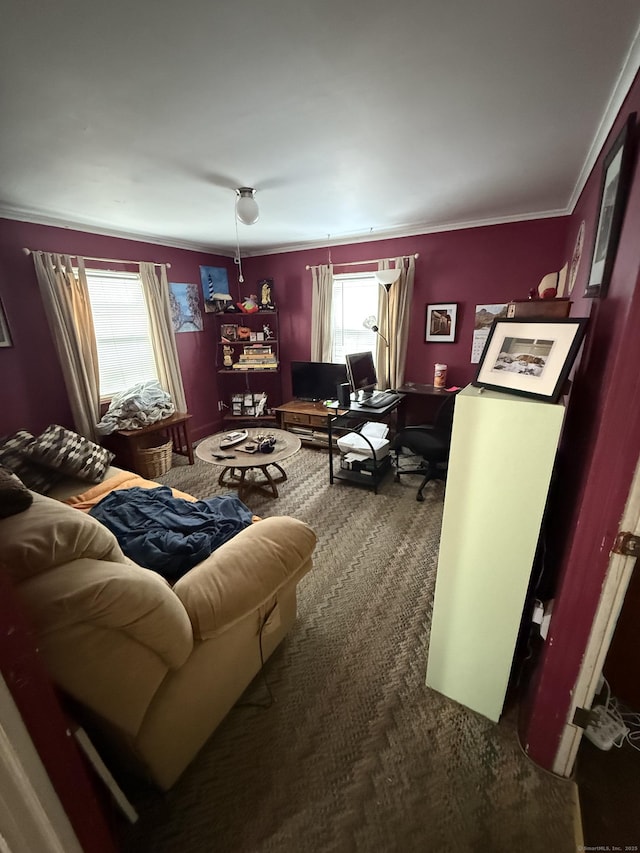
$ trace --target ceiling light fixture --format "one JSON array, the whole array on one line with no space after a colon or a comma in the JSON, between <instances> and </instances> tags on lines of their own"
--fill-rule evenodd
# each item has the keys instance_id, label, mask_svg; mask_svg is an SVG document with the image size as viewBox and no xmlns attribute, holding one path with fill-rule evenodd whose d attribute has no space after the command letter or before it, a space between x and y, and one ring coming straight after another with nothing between
<instances>
[{"instance_id":1,"label":"ceiling light fixture","mask_svg":"<svg viewBox=\"0 0 640 853\"><path fill-rule=\"evenodd\" d=\"M237 199L235 207L237 219L245 225L252 225L259 219L259 208L254 196L255 190L249 187L241 187L236 190Z\"/></svg>"}]
</instances>

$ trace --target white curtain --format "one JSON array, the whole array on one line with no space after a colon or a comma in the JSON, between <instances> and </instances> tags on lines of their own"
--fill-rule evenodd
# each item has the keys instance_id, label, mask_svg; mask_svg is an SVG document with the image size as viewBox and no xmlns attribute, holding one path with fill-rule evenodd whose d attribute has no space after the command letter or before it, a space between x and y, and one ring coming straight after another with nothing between
<instances>
[{"instance_id":1,"label":"white curtain","mask_svg":"<svg viewBox=\"0 0 640 853\"><path fill-rule=\"evenodd\" d=\"M333 264L312 267L313 288L312 294L311 361L332 362L332 303L333 281Z\"/></svg>"},{"instance_id":2,"label":"white curtain","mask_svg":"<svg viewBox=\"0 0 640 853\"><path fill-rule=\"evenodd\" d=\"M60 361L76 431L87 438L98 443L100 439L96 426L100 418L99 366L93 321L83 258L77 257L77 276L74 272L69 256L34 251L33 256L36 273L46 315Z\"/></svg>"},{"instance_id":3,"label":"white curtain","mask_svg":"<svg viewBox=\"0 0 640 853\"><path fill-rule=\"evenodd\" d=\"M151 335L159 382L170 395L178 412L186 412L187 408L172 322L169 297L169 287L165 265L159 265L160 277L156 274L156 264L141 262L140 267L140 274L150 321Z\"/></svg>"},{"instance_id":4,"label":"white curtain","mask_svg":"<svg viewBox=\"0 0 640 853\"><path fill-rule=\"evenodd\" d=\"M400 277L391 287L388 294L389 302L389 329L386 328L387 322L386 305L381 309L380 318L384 324L379 327L389 342L390 350L390 376L387 386L395 389L401 387L404 381L414 285L415 271L415 258L411 256L395 258L393 262L393 267L400 270ZM380 269L389 268L389 262L385 261L379 264ZM383 374L386 375L386 361Z\"/></svg>"}]
</instances>

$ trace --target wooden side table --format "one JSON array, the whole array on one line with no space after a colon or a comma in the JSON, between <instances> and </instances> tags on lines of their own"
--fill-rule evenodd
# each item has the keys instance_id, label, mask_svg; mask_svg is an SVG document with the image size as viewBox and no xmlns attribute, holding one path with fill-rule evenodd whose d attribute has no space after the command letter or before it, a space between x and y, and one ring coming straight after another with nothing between
<instances>
[{"instance_id":1,"label":"wooden side table","mask_svg":"<svg viewBox=\"0 0 640 853\"><path fill-rule=\"evenodd\" d=\"M194 464L194 458L189 426L190 414L182 412L177 412L169 417L142 428L129 430L118 430L116 434L124 440L124 449L126 457L126 464L135 471L137 467L136 463L139 448L143 446L142 438L157 433L165 435L172 440L173 452L188 457L190 466Z\"/></svg>"}]
</instances>

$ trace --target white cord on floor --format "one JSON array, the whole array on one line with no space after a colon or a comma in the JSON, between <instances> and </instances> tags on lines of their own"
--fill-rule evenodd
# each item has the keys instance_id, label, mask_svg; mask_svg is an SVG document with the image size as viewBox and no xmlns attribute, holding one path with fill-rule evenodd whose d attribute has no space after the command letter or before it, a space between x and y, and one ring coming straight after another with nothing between
<instances>
[{"instance_id":1,"label":"white cord on floor","mask_svg":"<svg viewBox=\"0 0 640 853\"><path fill-rule=\"evenodd\" d=\"M621 748L625 741L633 748L640 751L640 713L633 712L621 703L616 697L612 697L611 693L611 689L607 680L603 675L603 680L607 693L607 698L605 703L605 708L608 715L626 727L628 731L624 738L621 739L620 743L614 743L615 747Z\"/></svg>"}]
</instances>

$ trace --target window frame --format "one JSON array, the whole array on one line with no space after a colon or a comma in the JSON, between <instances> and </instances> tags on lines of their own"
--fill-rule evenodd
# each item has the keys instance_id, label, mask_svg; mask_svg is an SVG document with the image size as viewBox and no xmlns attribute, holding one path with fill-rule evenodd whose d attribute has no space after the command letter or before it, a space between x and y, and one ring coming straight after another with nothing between
<instances>
[{"instance_id":1,"label":"window frame","mask_svg":"<svg viewBox=\"0 0 640 853\"><path fill-rule=\"evenodd\" d=\"M100 404L107 404L117 395L138 382L150 381L159 379L148 306L146 299L143 282L139 271L123 270L110 270L84 267L92 315L98 360L100 389ZM100 355L100 341L115 340L103 335L99 335L96 326L96 316L100 317L100 311L97 307L97 295L95 289L92 297L92 286L99 286L104 294L104 280L112 279L122 285L128 281L139 289L139 298L137 298L135 308L138 313L143 306L146 322L144 330L137 326L137 336L139 340L146 339L148 346L144 347L144 364L153 367L153 375L143 375L126 381L124 385L116 390L111 388L107 391L103 391L103 376L107 369L105 365L105 353L103 349L102 361ZM112 367L117 368L122 361L111 360ZM134 340L134 335L129 335L129 340ZM141 368L135 367L138 373ZM102 279L98 285L98 279Z\"/></svg>"},{"instance_id":2,"label":"window frame","mask_svg":"<svg viewBox=\"0 0 640 853\"><path fill-rule=\"evenodd\" d=\"M354 273L339 273L333 275L332 291L331 330L331 357L333 363L345 363L345 353L350 352L356 352L371 351L375 363L378 357L378 344L379 338L376 333L362 325L366 317L374 315L378 320L380 308L380 301L379 286L374 272L358 272ZM336 333L337 329L336 318L336 285L341 283L344 293L344 283L349 281L360 282L372 285L371 297L375 291L375 309L368 310L364 308L361 323L362 329L351 327L357 338L362 338L362 344L356 343L359 349L347 349L344 340L344 316L341 329L343 337L341 346L342 350L342 355L336 354ZM341 304L344 306L344 297Z\"/></svg>"}]
</instances>

